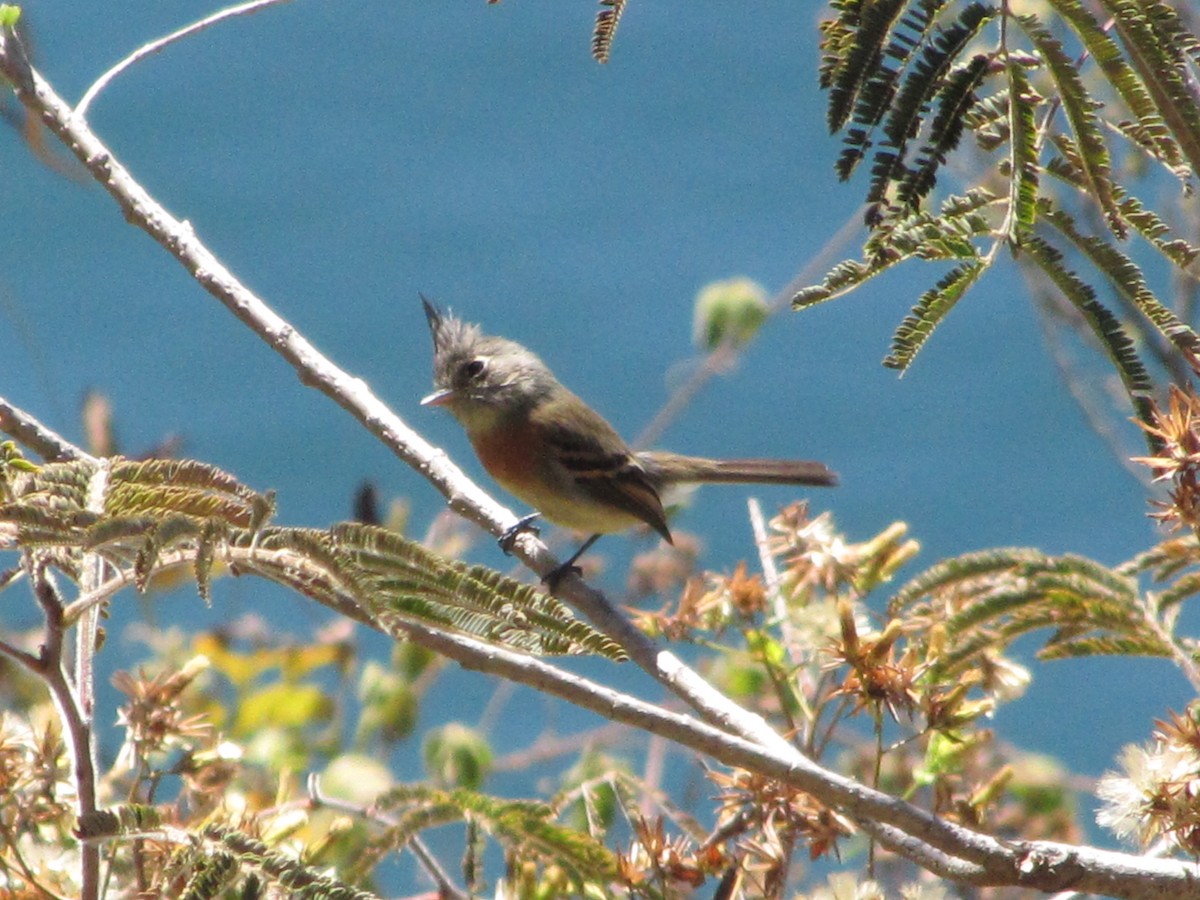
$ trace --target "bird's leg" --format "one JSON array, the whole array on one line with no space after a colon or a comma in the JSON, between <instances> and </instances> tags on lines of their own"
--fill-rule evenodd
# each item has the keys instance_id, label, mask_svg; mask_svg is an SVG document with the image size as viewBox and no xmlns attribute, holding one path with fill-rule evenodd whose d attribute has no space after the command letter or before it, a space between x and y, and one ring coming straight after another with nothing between
<instances>
[{"instance_id":1,"label":"bird's leg","mask_svg":"<svg viewBox=\"0 0 1200 900\"><path fill-rule=\"evenodd\" d=\"M515 539L522 533L528 531L538 535L539 529L532 524L541 515L536 511L523 516L506 530L498 539L498 545L505 555L511 555Z\"/></svg>"},{"instance_id":2,"label":"bird's leg","mask_svg":"<svg viewBox=\"0 0 1200 900\"><path fill-rule=\"evenodd\" d=\"M581 570L574 564L602 535L597 533L590 536L569 559L552 570L543 577L542 581L553 594L559 582L565 575L572 572L579 574Z\"/></svg>"}]
</instances>

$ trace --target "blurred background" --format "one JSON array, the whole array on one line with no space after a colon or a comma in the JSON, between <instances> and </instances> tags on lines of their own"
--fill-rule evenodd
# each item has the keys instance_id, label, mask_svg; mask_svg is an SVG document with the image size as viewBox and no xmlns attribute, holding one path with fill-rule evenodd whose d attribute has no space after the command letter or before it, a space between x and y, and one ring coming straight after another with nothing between
<instances>
[{"instance_id":1,"label":"blurred background","mask_svg":"<svg viewBox=\"0 0 1200 900\"><path fill-rule=\"evenodd\" d=\"M481 472L451 417L417 406L430 384L430 343L417 292L537 351L561 378L632 439L698 364L691 336L694 295L710 280L746 275L777 292L843 233L811 281L839 258L857 256L863 184L838 185L831 169L840 143L825 130L824 97L816 88L818 5L779 0L745 4L636 1L627 7L608 66L590 58L594 4L528 0L427 3L294 3L222 24L138 64L99 96L88 115L95 130L147 189L198 233L232 270L344 369L366 380L399 414L475 476ZM814 511L829 509L850 540L865 540L898 519L924 547L902 579L947 556L993 546L1032 546L1118 564L1154 541L1144 489L1088 426L1053 364L1023 282L1006 262L950 316L903 380L880 365L893 330L939 271L908 266L835 303L771 319L734 368L709 384L658 442L681 453L815 457L841 473L842 487L811 495ZM322 526L350 516L353 493L364 479L412 502L410 532L421 534L443 506L441 497L254 337L141 231L54 145L61 170L41 164L14 131L1 140L0 393L73 440L82 441L80 399L93 388L111 398L121 451L137 454L177 434L183 454L223 467L254 488L278 491L280 524ZM1075 770L1094 776L1190 693L1167 662L1066 661L1038 667L1027 697L1000 710L998 728L1025 748L1058 754ZM39 69L69 102L134 47L213 11L206 2L33 3L24 5ZM256 611L279 628L306 631L325 618L319 607L246 581L223 580L209 611L186 589L151 612L157 627L196 627ZM727 571L755 554L746 514L747 488L705 489L676 525L701 537L706 568ZM456 672L441 689L454 715L485 706L495 687L482 675ZM114 608L112 664L129 666L143 651L120 630L144 610L132 601ZM621 536L600 545L612 561L599 583L621 595L623 560L649 543ZM769 514L795 496L790 490L754 489ZM475 560L507 566L486 536L471 551ZM37 622L7 603L0 628ZM597 724L568 713L560 728Z\"/></svg>"}]
</instances>

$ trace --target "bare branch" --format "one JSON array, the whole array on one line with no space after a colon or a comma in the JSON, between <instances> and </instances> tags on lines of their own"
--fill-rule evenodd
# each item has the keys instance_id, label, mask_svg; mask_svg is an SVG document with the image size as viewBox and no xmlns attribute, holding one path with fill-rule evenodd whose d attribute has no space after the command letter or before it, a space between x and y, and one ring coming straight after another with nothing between
<instances>
[{"instance_id":1,"label":"bare branch","mask_svg":"<svg viewBox=\"0 0 1200 900\"><path fill-rule=\"evenodd\" d=\"M37 671L50 693L63 726L63 734L72 765L73 783L77 794L76 813L79 818L94 815L97 809L97 773L93 730L76 685L72 685L67 669L65 652L66 628L64 624L62 599L49 569L30 562L29 574L34 593L43 611L46 629ZM81 900L98 900L100 893L100 865L99 848L85 843L81 847Z\"/></svg>"},{"instance_id":2,"label":"bare branch","mask_svg":"<svg viewBox=\"0 0 1200 900\"><path fill-rule=\"evenodd\" d=\"M71 460L97 461L80 448L74 445L44 425L34 417L0 397L0 430L10 435L39 454L47 461L56 462Z\"/></svg>"},{"instance_id":3,"label":"bare branch","mask_svg":"<svg viewBox=\"0 0 1200 900\"><path fill-rule=\"evenodd\" d=\"M86 116L87 110L94 99L113 79L138 62L183 39L198 33L224 20L257 12L267 7L282 4L291 0L251 0L251 1L221 10L187 26L142 46L101 75L87 90L74 109L74 115L83 120Z\"/></svg>"}]
</instances>

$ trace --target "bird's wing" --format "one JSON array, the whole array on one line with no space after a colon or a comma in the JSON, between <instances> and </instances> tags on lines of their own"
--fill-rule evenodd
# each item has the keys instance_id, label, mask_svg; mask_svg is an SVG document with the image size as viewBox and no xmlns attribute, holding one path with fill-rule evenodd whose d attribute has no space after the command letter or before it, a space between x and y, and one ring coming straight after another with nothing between
<instances>
[{"instance_id":1,"label":"bird's wing","mask_svg":"<svg viewBox=\"0 0 1200 900\"><path fill-rule=\"evenodd\" d=\"M563 405L553 404L557 409L537 410L533 413L554 457L581 491L599 503L616 507L643 521L671 543L671 538L661 500L652 480L619 435L604 418L581 402Z\"/></svg>"}]
</instances>

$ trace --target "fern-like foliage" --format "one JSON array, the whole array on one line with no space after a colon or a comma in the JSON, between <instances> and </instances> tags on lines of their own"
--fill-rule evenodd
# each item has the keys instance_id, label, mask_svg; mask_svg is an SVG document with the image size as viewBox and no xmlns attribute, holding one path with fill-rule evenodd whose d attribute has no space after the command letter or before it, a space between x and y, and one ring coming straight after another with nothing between
<instances>
[{"instance_id":1,"label":"fern-like foliage","mask_svg":"<svg viewBox=\"0 0 1200 900\"><path fill-rule=\"evenodd\" d=\"M464 789L444 790L421 784L397 786L375 801L374 808L393 816L396 823L371 841L358 866L365 873L382 855L400 848L424 830L452 823L465 822L496 840L510 859L530 862L547 861L561 867L578 891L587 883L607 883L616 876L616 859L604 844L585 833L560 824L552 807L542 802L502 799Z\"/></svg>"},{"instance_id":2,"label":"fern-like foliage","mask_svg":"<svg viewBox=\"0 0 1200 900\"><path fill-rule=\"evenodd\" d=\"M827 65L822 72L822 80L831 95L827 115L830 131L837 131L843 127L855 110L855 121L868 128L878 123L881 111L890 99L897 71L884 64L884 43L895 20L905 6L903 0L882 0L878 3L861 0L847 0L832 6L839 13L835 26L826 31L827 36L836 36L836 47L828 38L824 48ZM847 143L850 147L867 145L866 132L861 138L852 143L852 135L847 135ZM847 164L844 157L839 163L839 173L848 178Z\"/></svg>"},{"instance_id":3,"label":"fern-like foliage","mask_svg":"<svg viewBox=\"0 0 1200 900\"><path fill-rule=\"evenodd\" d=\"M1005 253L1036 270L1035 281L1053 284L1058 301L1077 307L1122 376L1136 413L1145 412L1140 397L1154 390L1154 377L1139 353L1148 345L1166 374L1175 375L1197 348L1194 324L1167 292L1199 256L1187 230L1167 225L1175 217L1136 198L1162 195L1164 171L1189 191L1200 161L1200 88L1194 75L1200 43L1182 9L1163 0L1050 0L1035 9L975 0L838 0L821 26L820 84L828 93L827 122L845 141L834 171L847 179L865 159L872 162L865 195L869 233L861 259L839 263L816 285L802 289L792 298L796 308L835 298L911 259L948 263L897 329L884 364L904 371L945 316ZM954 185L958 196L980 200L967 208L938 197L948 170L972 180ZM1139 256L1147 247L1175 272L1148 266ZM1118 306L1109 307L1110 291L1116 291ZM1135 189L1144 180L1154 193ZM1057 249L1055 233L1068 243Z\"/></svg>"},{"instance_id":4,"label":"fern-like foliage","mask_svg":"<svg viewBox=\"0 0 1200 900\"><path fill-rule=\"evenodd\" d=\"M1049 210L1044 218L1069 240L1109 282L1122 298L1144 315L1164 337L1186 353L1200 356L1200 337L1157 299L1151 291L1141 269L1114 243L1095 235L1082 234L1071 216L1061 210Z\"/></svg>"},{"instance_id":5,"label":"fern-like foliage","mask_svg":"<svg viewBox=\"0 0 1200 900\"><path fill-rule=\"evenodd\" d=\"M404 621L418 622L444 630L459 632L522 651L539 654L597 654L612 659L625 659L623 651L608 638L574 616L563 603L528 586L481 566L472 566L442 558L414 542L375 526L345 523L326 531L302 529L266 529L257 537L257 546L264 551L292 551L313 562L312 570L297 578L271 560L253 560L249 563L264 574L327 603L349 595L379 627L393 636L404 637ZM248 535L242 533L234 541L248 546Z\"/></svg>"},{"instance_id":6,"label":"fern-like foliage","mask_svg":"<svg viewBox=\"0 0 1200 900\"><path fill-rule=\"evenodd\" d=\"M138 804L124 804L110 809L100 810L88 815L79 816L75 833L78 838L88 840L105 839L132 836L159 829L163 823L163 817L160 811L154 807Z\"/></svg>"},{"instance_id":7,"label":"fern-like foliage","mask_svg":"<svg viewBox=\"0 0 1200 900\"><path fill-rule=\"evenodd\" d=\"M1026 242L1025 251L1062 293L1064 297L1082 313L1093 335L1097 339L1117 371L1133 407L1142 421L1150 422L1151 381L1133 342L1120 320L1096 299L1095 290L1064 264L1063 253L1042 238L1033 238Z\"/></svg>"},{"instance_id":8,"label":"fern-like foliage","mask_svg":"<svg viewBox=\"0 0 1200 900\"><path fill-rule=\"evenodd\" d=\"M1034 549L995 549L969 554L940 563L909 582L892 599L888 613L904 620L914 634L936 635L936 646L929 645L937 678L950 678L980 663L990 654L1000 653L1015 640L1034 631L1051 630L1039 653L1042 659L1113 654L1169 657L1173 647L1147 625L1146 611L1139 600L1136 579L1074 555L1050 556Z\"/></svg>"},{"instance_id":9,"label":"fern-like foliage","mask_svg":"<svg viewBox=\"0 0 1200 900\"><path fill-rule=\"evenodd\" d=\"M1040 178L1035 107L1039 97L1034 91L1025 71L1023 61L1010 55L1006 60L1006 71L1009 83L1007 117L1010 154L1008 162L1009 186L1006 222L1000 229L1001 236L1013 246L1019 246L1026 236L1032 231L1036 216L1036 203Z\"/></svg>"},{"instance_id":10,"label":"fern-like foliage","mask_svg":"<svg viewBox=\"0 0 1200 900\"><path fill-rule=\"evenodd\" d=\"M897 201L902 208L917 209L923 200L934 188L939 167L945 163L948 154L957 148L966 125L966 114L976 102L976 91L987 73L990 61L984 54L976 54L966 66L957 67L950 73L938 98L938 110L931 123L928 139L915 156L913 163L896 188Z\"/></svg>"},{"instance_id":11,"label":"fern-like foliage","mask_svg":"<svg viewBox=\"0 0 1200 900\"><path fill-rule=\"evenodd\" d=\"M1175 138L1193 175L1200 170L1200 94L1189 66L1190 49L1195 46L1195 37L1183 26L1175 9L1160 0L1103 0L1102 4L1110 14L1133 69L1144 84L1157 113Z\"/></svg>"},{"instance_id":12,"label":"fern-like foliage","mask_svg":"<svg viewBox=\"0 0 1200 900\"><path fill-rule=\"evenodd\" d=\"M231 867L218 863L214 872L212 863L227 857L233 860L241 870L256 872L267 885L277 886L285 895L303 897L315 900L376 900L378 895L353 888L283 853L272 849L262 841L236 829L213 824L204 827L203 838L215 847L198 847L191 857L195 873L206 873L203 888L213 885L222 886L223 876ZM195 897L216 896L198 890Z\"/></svg>"},{"instance_id":13,"label":"fern-like foliage","mask_svg":"<svg viewBox=\"0 0 1200 900\"><path fill-rule=\"evenodd\" d=\"M592 48L593 59L601 63L606 63L610 60L612 46L618 26L626 4L626 0L600 0L601 8L597 14L593 35Z\"/></svg>"},{"instance_id":14,"label":"fern-like foliage","mask_svg":"<svg viewBox=\"0 0 1200 900\"><path fill-rule=\"evenodd\" d=\"M948 77L954 62L993 14L988 7L974 2L966 6L957 19L944 28L928 32L939 4L918 5L922 51L912 60L901 88L889 108L882 129L884 138L876 155L867 200L870 205L868 221L882 221L887 215L880 207L889 204L893 192L900 207L913 208L935 183L936 159L954 148L961 133L961 112L956 120L951 113L952 109L964 110L971 105L973 90L970 85L979 81L984 65L983 57L965 67L965 73ZM930 142L939 145L937 149L930 147L921 153L916 166L925 168L923 175L917 180L910 156L910 141L919 134L921 121L928 117L934 97L940 98L940 122L937 136L930 134Z\"/></svg>"},{"instance_id":15,"label":"fern-like foliage","mask_svg":"<svg viewBox=\"0 0 1200 900\"><path fill-rule=\"evenodd\" d=\"M1052 78L1079 152L1079 159L1089 192L1107 218L1109 226L1118 237L1124 238L1127 232L1114 198L1110 172L1110 159L1107 145L1102 135L1097 111L1104 104L1090 97L1075 64L1068 56L1063 46L1043 25L1035 16L1019 16L1016 20L1026 32L1038 53L1045 62L1045 68Z\"/></svg>"},{"instance_id":16,"label":"fern-like foliage","mask_svg":"<svg viewBox=\"0 0 1200 900\"><path fill-rule=\"evenodd\" d=\"M976 189L966 196L947 198L937 216L923 212L916 212L904 218L890 221L876 229L866 246L867 256L863 261L847 260L832 269L821 284L806 288L797 294L794 303L799 306L813 305L833 299L850 291L902 262L915 258L929 260L971 260L980 258L974 240L991 234L993 227L989 211L997 198L985 189Z\"/></svg>"},{"instance_id":17,"label":"fern-like foliage","mask_svg":"<svg viewBox=\"0 0 1200 900\"><path fill-rule=\"evenodd\" d=\"M934 328L985 270L981 262L970 262L956 267L931 290L922 295L918 303L896 332L891 353L884 361L885 366L902 370L906 368L931 334Z\"/></svg>"},{"instance_id":18,"label":"fern-like foliage","mask_svg":"<svg viewBox=\"0 0 1200 900\"><path fill-rule=\"evenodd\" d=\"M85 553L98 555L143 591L163 565L191 565L201 594L207 599L212 576L220 571L254 572L337 608L352 610L359 618L396 637L403 637L405 622L461 633L532 654L598 654L614 660L625 658L618 645L576 617L559 601L491 570L446 559L401 536L373 526L345 524L326 530L273 527L265 524L274 505L270 495L256 493L219 469L192 461L132 461L117 458L98 466L89 462L54 463L29 471L6 467L8 502L0 505L0 547L10 544L52 552L61 569L77 579Z\"/></svg>"}]
</instances>

